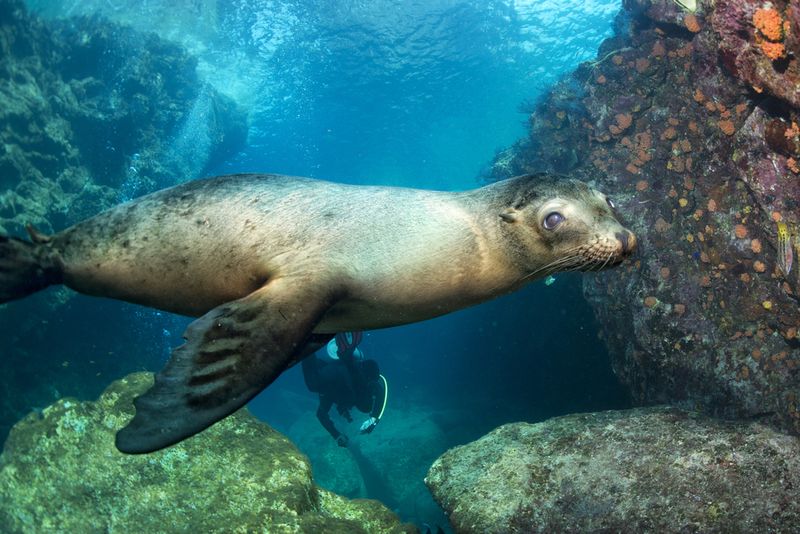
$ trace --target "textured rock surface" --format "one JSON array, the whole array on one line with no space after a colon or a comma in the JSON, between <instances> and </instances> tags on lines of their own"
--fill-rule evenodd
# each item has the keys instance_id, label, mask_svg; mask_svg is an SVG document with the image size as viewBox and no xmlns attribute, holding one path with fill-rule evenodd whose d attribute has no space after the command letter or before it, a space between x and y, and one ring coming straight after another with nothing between
<instances>
[{"instance_id":1,"label":"textured rock surface","mask_svg":"<svg viewBox=\"0 0 800 534\"><path fill-rule=\"evenodd\" d=\"M797 259L788 275L779 269L776 219L785 222L795 235L800 234L800 112L796 102L799 28L796 3L771 2L774 17L781 22L780 44L788 55L783 59L771 61L762 46L766 43L755 14L767 4L749 0L700 2L696 13L685 12L672 0L625 1L626 12L618 20L616 36L603 43L597 61L585 64L553 92L531 116L531 136L500 155L493 169L494 179L543 168L572 173L594 181L617 202L622 219L639 235L639 255L627 267L585 277L585 290L603 327L616 372L639 403L681 403L724 416L770 415L771 422L795 434L800 432L800 345L798 341L800 273Z\"/></svg>"},{"instance_id":2,"label":"textured rock surface","mask_svg":"<svg viewBox=\"0 0 800 534\"><path fill-rule=\"evenodd\" d=\"M245 117L232 103L203 84L196 74L196 60L181 48L149 35L93 17L46 24L26 12L21 1L1 0L0 9L0 161L0 231L19 231L26 223L35 223L45 231L63 227L128 197L194 177L215 156L234 151L246 135ZM185 129L189 121L196 137L189 142ZM196 154L196 145L203 145L207 154Z\"/></svg>"},{"instance_id":3,"label":"textured rock surface","mask_svg":"<svg viewBox=\"0 0 800 534\"><path fill-rule=\"evenodd\" d=\"M520 423L504 425L474 443L450 450L435 462L425 480L439 503L444 507L458 533L516 532L795 532L800 519L800 442L794 437L779 434L762 424L717 422L704 416L668 408L652 408L559 417L536 425Z\"/></svg>"},{"instance_id":4,"label":"textured rock surface","mask_svg":"<svg viewBox=\"0 0 800 534\"><path fill-rule=\"evenodd\" d=\"M159 532L168 529L184 532L414 532L414 528L400 525L395 515L377 501L349 500L315 486L308 461L287 439L242 410L197 436L169 449L148 455L127 456L114 449L114 433L133 415L132 398L152 384L151 374L139 373L113 383L95 403L64 399L21 421L13 428L0 459L0 521L4 532Z\"/></svg>"}]
</instances>

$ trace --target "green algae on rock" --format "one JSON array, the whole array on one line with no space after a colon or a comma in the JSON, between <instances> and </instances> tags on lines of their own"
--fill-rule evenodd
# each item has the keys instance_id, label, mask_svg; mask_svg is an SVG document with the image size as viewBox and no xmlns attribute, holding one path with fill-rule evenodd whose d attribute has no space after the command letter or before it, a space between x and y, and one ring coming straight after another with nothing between
<instances>
[{"instance_id":1,"label":"green algae on rock","mask_svg":"<svg viewBox=\"0 0 800 534\"><path fill-rule=\"evenodd\" d=\"M114 434L133 414L132 399L152 384L152 374L136 373L111 384L95 403L64 399L22 420L12 429L0 460L0 523L9 532L300 532L415 532L414 527L401 525L395 515L378 501L349 500L315 486L308 460L289 440L243 410L196 437L158 453L136 456L120 454L114 446Z\"/></svg>"},{"instance_id":2,"label":"green algae on rock","mask_svg":"<svg viewBox=\"0 0 800 534\"><path fill-rule=\"evenodd\" d=\"M800 439L780 434L761 424L724 422L694 413L663 407L564 416L536 424L517 423L505 425L472 443L449 450L435 462L425 480L435 497L447 512L456 532L784 532L795 531L800 519Z\"/></svg>"}]
</instances>

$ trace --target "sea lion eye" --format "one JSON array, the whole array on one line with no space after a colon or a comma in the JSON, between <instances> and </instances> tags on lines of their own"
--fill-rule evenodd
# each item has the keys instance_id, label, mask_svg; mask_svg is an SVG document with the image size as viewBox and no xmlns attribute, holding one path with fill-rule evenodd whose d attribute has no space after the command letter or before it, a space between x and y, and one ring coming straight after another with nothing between
<instances>
[{"instance_id":1,"label":"sea lion eye","mask_svg":"<svg viewBox=\"0 0 800 534\"><path fill-rule=\"evenodd\" d=\"M552 230L556 228L560 223L564 221L563 215L557 212L551 212L544 218L543 224L544 228L548 230Z\"/></svg>"},{"instance_id":2,"label":"sea lion eye","mask_svg":"<svg viewBox=\"0 0 800 534\"><path fill-rule=\"evenodd\" d=\"M615 209L616 209L616 205L610 198L606 197L606 200L609 206L612 210Z\"/></svg>"}]
</instances>

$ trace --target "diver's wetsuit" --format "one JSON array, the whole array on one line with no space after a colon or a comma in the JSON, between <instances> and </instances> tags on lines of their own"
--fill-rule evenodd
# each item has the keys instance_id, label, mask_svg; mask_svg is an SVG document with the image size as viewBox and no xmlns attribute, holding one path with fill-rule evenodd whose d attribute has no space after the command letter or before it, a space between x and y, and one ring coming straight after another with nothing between
<instances>
[{"instance_id":1,"label":"diver's wetsuit","mask_svg":"<svg viewBox=\"0 0 800 534\"><path fill-rule=\"evenodd\" d=\"M379 378L369 379L365 376L362 369L365 362L357 361L351 357L345 361L339 360L324 361L312 355L302 361L302 365L305 382L310 391L319 393L320 401L316 414L320 422L336 441L342 435L336 428L329 416L331 406L336 405L339 413L349 421L352 421L349 411L354 407L377 419L382 409L383 385Z\"/></svg>"}]
</instances>

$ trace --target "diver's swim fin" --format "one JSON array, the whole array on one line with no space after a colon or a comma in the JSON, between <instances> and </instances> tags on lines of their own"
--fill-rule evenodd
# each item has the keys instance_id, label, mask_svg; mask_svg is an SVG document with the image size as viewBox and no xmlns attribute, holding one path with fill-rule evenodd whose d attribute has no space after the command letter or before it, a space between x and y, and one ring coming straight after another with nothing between
<instances>
[{"instance_id":1,"label":"diver's swim fin","mask_svg":"<svg viewBox=\"0 0 800 534\"><path fill-rule=\"evenodd\" d=\"M318 291L286 279L277 279L244 298L221 305L191 323L184 334L185 343L174 350L168 364L156 375L154 385L134 401L136 416L116 435L116 446L121 452L133 454L152 452L174 444L201 431L240 408L278 377L284 370L321 345L322 336L311 335L313 328L331 304L330 291Z\"/></svg>"}]
</instances>

